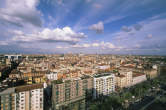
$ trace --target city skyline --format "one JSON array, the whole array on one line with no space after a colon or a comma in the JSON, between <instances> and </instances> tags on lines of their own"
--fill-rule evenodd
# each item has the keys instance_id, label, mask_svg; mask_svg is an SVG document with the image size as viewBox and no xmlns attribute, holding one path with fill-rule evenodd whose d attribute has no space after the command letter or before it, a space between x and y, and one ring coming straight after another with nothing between
<instances>
[{"instance_id":1,"label":"city skyline","mask_svg":"<svg viewBox=\"0 0 166 110\"><path fill-rule=\"evenodd\" d=\"M166 30L166 0L145 0L139 1L141 0L101 0L56 0L20 0L22 1L14 0L0 0L0 53L42 53L46 54L53 53L86 53L113 54L131 54L154 55L165 55L166 51L166 44L165 46L166 36L165 38L166 33L165 28Z\"/></svg>"}]
</instances>

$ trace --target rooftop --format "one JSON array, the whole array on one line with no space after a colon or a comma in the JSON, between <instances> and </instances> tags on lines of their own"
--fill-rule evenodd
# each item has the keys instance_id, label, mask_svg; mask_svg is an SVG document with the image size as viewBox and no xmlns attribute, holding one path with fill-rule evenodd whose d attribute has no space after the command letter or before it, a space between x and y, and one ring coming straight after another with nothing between
<instances>
[{"instance_id":1,"label":"rooftop","mask_svg":"<svg viewBox=\"0 0 166 110\"><path fill-rule=\"evenodd\" d=\"M87 75L83 75L83 76L79 78L84 79L90 78L91 77Z\"/></svg>"},{"instance_id":2,"label":"rooftop","mask_svg":"<svg viewBox=\"0 0 166 110\"><path fill-rule=\"evenodd\" d=\"M62 79L58 79L60 80L55 80L51 82L55 84L59 84L63 83L63 80Z\"/></svg>"},{"instance_id":3,"label":"rooftop","mask_svg":"<svg viewBox=\"0 0 166 110\"><path fill-rule=\"evenodd\" d=\"M15 92L15 88L8 88L6 89L1 92L0 91L0 95L10 94Z\"/></svg>"},{"instance_id":4,"label":"rooftop","mask_svg":"<svg viewBox=\"0 0 166 110\"><path fill-rule=\"evenodd\" d=\"M146 75L144 73L134 72L133 72L132 76L135 77Z\"/></svg>"},{"instance_id":5,"label":"rooftop","mask_svg":"<svg viewBox=\"0 0 166 110\"><path fill-rule=\"evenodd\" d=\"M95 74L94 77L97 78L105 76L113 75L110 73L101 73L99 74Z\"/></svg>"},{"instance_id":6,"label":"rooftop","mask_svg":"<svg viewBox=\"0 0 166 110\"><path fill-rule=\"evenodd\" d=\"M122 77L121 78L126 76L124 75L120 74L122 75L118 75L118 77Z\"/></svg>"},{"instance_id":7,"label":"rooftop","mask_svg":"<svg viewBox=\"0 0 166 110\"><path fill-rule=\"evenodd\" d=\"M16 92L29 91L35 89L43 88L43 84L33 84L31 85L27 85L16 87L15 90Z\"/></svg>"}]
</instances>

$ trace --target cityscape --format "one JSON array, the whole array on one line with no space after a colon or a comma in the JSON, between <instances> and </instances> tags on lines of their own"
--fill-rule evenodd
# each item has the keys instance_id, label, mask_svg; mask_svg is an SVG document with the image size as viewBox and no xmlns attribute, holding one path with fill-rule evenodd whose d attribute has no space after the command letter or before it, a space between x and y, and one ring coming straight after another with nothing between
<instances>
[{"instance_id":1,"label":"cityscape","mask_svg":"<svg viewBox=\"0 0 166 110\"><path fill-rule=\"evenodd\" d=\"M166 34L166 0L76 0L0 0L0 110L166 110Z\"/></svg>"}]
</instances>

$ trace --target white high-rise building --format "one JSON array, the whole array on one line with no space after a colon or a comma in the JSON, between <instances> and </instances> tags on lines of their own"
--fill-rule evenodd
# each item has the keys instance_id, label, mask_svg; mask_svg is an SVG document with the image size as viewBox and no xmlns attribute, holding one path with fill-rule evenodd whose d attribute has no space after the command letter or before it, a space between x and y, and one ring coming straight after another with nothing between
<instances>
[{"instance_id":1,"label":"white high-rise building","mask_svg":"<svg viewBox=\"0 0 166 110\"><path fill-rule=\"evenodd\" d=\"M113 92L115 91L115 75L114 74L106 73L100 73L102 74L98 74L94 75L94 84L93 91L94 89L93 96L95 98L97 98L103 95L108 95Z\"/></svg>"},{"instance_id":2,"label":"white high-rise building","mask_svg":"<svg viewBox=\"0 0 166 110\"><path fill-rule=\"evenodd\" d=\"M48 74L46 74L47 78L50 80L57 80L57 72L51 72Z\"/></svg>"},{"instance_id":3,"label":"white high-rise building","mask_svg":"<svg viewBox=\"0 0 166 110\"><path fill-rule=\"evenodd\" d=\"M30 85L18 87L15 88L16 92L16 109L19 110L43 110L43 85L41 84L37 84L33 85Z\"/></svg>"}]
</instances>

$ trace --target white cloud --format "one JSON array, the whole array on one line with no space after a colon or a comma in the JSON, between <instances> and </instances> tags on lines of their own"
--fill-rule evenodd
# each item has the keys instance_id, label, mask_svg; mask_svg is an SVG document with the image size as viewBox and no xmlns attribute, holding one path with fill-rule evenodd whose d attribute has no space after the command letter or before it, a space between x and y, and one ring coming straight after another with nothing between
<instances>
[{"instance_id":1,"label":"white cloud","mask_svg":"<svg viewBox=\"0 0 166 110\"><path fill-rule=\"evenodd\" d=\"M84 46L77 44L71 46L74 48L82 48Z\"/></svg>"},{"instance_id":2,"label":"white cloud","mask_svg":"<svg viewBox=\"0 0 166 110\"><path fill-rule=\"evenodd\" d=\"M72 45L73 48L96 48L107 49L105 48L114 49L122 49L122 47L118 46L116 46L110 42L105 42L104 41L97 43L96 42L89 44L91 43L87 44L89 43L79 44Z\"/></svg>"},{"instance_id":3,"label":"white cloud","mask_svg":"<svg viewBox=\"0 0 166 110\"><path fill-rule=\"evenodd\" d=\"M97 47L101 44L97 43L93 43L92 45L93 47Z\"/></svg>"},{"instance_id":4,"label":"white cloud","mask_svg":"<svg viewBox=\"0 0 166 110\"><path fill-rule=\"evenodd\" d=\"M90 44L84 43L86 44L76 44L71 46L71 47L76 48L88 48L92 45Z\"/></svg>"},{"instance_id":5,"label":"white cloud","mask_svg":"<svg viewBox=\"0 0 166 110\"><path fill-rule=\"evenodd\" d=\"M56 46L57 49L63 49L67 47L61 46Z\"/></svg>"},{"instance_id":6,"label":"white cloud","mask_svg":"<svg viewBox=\"0 0 166 110\"><path fill-rule=\"evenodd\" d=\"M87 48L91 46L90 44L83 44L83 47Z\"/></svg>"},{"instance_id":7,"label":"white cloud","mask_svg":"<svg viewBox=\"0 0 166 110\"><path fill-rule=\"evenodd\" d=\"M24 35L24 33L22 31L18 30L14 30L10 32L13 32L13 34L18 35Z\"/></svg>"},{"instance_id":8,"label":"white cloud","mask_svg":"<svg viewBox=\"0 0 166 110\"><path fill-rule=\"evenodd\" d=\"M23 34L22 36L21 32L17 31L19 32L15 31L18 33L19 33L21 34L17 34L13 39L14 41L23 42L33 42L37 41L44 42L59 42L74 43L79 42L81 39L86 37L87 36L83 33L77 33L73 31L70 27L65 27L61 29L60 28L56 28L52 30L47 28L46 28L42 31L37 33L29 34Z\"/></svg>"},{"instance_id":9,"label":"white cloud","mask_svg":"<svg viewBox=\"0 0 166 110\"><path fill-rule=\"evenodd\" d=\"M95 32L97 33L102 33L104 30L104 25L102 21L101 21L96 24L91 25L89 28L91 30L97 31Z\"/></svg>"},{"instance_id":10,"label":"white cloud","mask_svg":"<svg viewBox=\"0 0 166 110\"><path fill-rule=\"evenodd\" d=\"M23 26L28 23L35 26L40 27L41 27L42 23L41 19L40 18L41 14L40 13L36 8L37 4L38 6L39 0L6 0L3 6L0 7L0 22L7 23L5 24L10 24L18 26Z\"/></svg>"},{"instance_id":11,"label":"white cloud","mask_svg":"<svg viewBox=\"0 0 166 110\"><path fill-rule=\"evenodd\" d=\"M99 44L103 47L110 48L115 48L115 47L112 43L108 42L101 42L101 44Z\"/></svg>"},{"instance_id":12,"label":"white cloud","mask_svg":"<svg viewBox=\"0 0 166 110\"><path fill-rule=\"evenodd\" d=\"M144 49L148 49L149 51L153 52L156 47L160 48L163 52L165 48L165 44L166 36L165 38L166 33L164 29L166 28L166 19L164 18L149 20L149 17L148 19L140 22L137 24L141 24L141 26L143 25L139 31L135 30L137 29L132 29L132 31L130 32L125 32L121 30L112 34L112 38L113 36L115 39L114 43L117 44L121 45L127 49L130 49L136 52L139 48L140 51ZM158 43L159 44L163 45L160 47L158 47ZM128 27L130 28L134 26L132 25ZM132 35L128 33L130 33L135 33ZM158 37L153 37L156 36ZM140 45L135 45L138 44ZM134 50L135 49L137 50Z\"/></svg>"}]
</instances>

